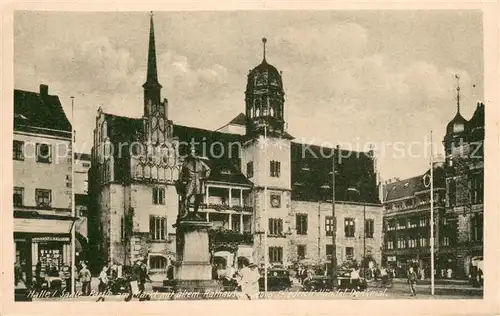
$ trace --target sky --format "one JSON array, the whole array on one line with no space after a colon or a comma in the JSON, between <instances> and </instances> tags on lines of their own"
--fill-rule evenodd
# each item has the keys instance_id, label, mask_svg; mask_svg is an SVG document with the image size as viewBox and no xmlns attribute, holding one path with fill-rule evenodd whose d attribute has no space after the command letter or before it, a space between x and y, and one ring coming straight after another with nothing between
<instances>
[{"instance_id":1,"label":"sky","mask_svg":"<svg viewBox=\"0 0 500 316\"><path fill-rule=\"evenodd\" d=\"M435 154L442 152L442 141L447 123L456 115L456 74L460 76L461 112L466 119L472 117L477 101L483 99L483 36L482 15L480 11L278 11L154 12L154 19L159 80L163 87L161 96L169 100L169 117L177 124L216 130L244 110L244 94L248 72L262 61L262 36L267 38L266 60L282 71L285 94L285 115L288 131L299 142L367 151L372 142L377 156L377 165L382 180L397 177L402 179L424 173L429 164L429 136L432 129ZM71 121L71 96L75 97L76 150L90 153L97 110L101 106L106 113L140 118L143 114L142 85L146 79L146 73L150 12L55 12L17 11L14 22L14 88L38 92L40 83L49 85L49 94L58 95L68 116Z\"/></svg>"}]
</instances>

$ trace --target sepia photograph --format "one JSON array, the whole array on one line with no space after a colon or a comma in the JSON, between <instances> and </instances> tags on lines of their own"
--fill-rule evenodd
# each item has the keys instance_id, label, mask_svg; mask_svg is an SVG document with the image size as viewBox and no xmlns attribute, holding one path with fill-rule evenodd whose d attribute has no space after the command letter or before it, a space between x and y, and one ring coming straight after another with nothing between
<instances>
[{"instance_id":1,"label":"sepia photograph","mask_svg":"<svg viewBox=\"0 0 500 316\"><path fill-rule=\"evenodd\" d=\"M14 10L13 15L13 92L12 158L5 160L12 165L12 238L11 264L4 269L13 271L12 298L15 302L114 302L185 301L222 300L258 301L267 300L484 300L486 280L485 262L495 262L494 253L485 254L485 152L485 113L492 115L492 101L485 97L485 29L482 9L456 10L388 10L86 11Z\"/></svg>"}]
</instances>

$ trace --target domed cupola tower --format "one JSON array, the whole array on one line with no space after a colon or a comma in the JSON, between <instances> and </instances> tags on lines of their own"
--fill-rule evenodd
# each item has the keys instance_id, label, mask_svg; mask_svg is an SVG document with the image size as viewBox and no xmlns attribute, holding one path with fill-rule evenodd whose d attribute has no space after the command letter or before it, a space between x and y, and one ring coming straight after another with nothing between
<instances>
[{"instance_id":1,"label":"domed cupola tower","mask_svg":"<svg viewBox=\"0 0 500 316\"><path fill-rule=\"evenodd\" d=\"M445 148L445 152L447 156L453 154L453 149L461 145L461 142L464 143L468 141L467 138L468 132L467 130L469 125L467 120L461 115L460 110L460 87L458 83L456 88L457 94L457 112L455 116L448 124L446 128L446 133L443 142ZM456 75L457 82L459 80L458 74Z\"/></svg>"},{"instance_id":2,"label":"domed cupola tower","mask_svg":"<svg viewBox=\"0 0 500 316\"><path fill-rule=\"evenodd\" d=\"M281 73L273 66L267 63L266 58L266 38L263 38L263 60L261 64L249 71L247 85L245 93L246 113L247 120L246 125L246 134L250 136L264 135L266 127L268 136L279 137L283 135L285 123L284 118L284 91Z\"/></svg>"}]
</instances>

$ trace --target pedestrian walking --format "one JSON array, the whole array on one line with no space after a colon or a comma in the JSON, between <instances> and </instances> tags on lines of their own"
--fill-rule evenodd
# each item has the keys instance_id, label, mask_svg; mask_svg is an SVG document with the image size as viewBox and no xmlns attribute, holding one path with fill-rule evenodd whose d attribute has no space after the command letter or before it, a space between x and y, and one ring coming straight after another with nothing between
<instances>
[{"instance_id":1,"label":"pedestrian walking","mask_svg":"<svg viewBox=\"0 0 500 316\"><path fill-rule=\"evenodd\" d=\"M417 281L417 276L413 269L413 267L410 267L408 273L408 282L411 296L416 296L416 290L415 286Z\"/></svg>"},{"instance_id":2,"label":"pedestrian walking","mask_svg":"<svg viewBox=\"0 0 500 316\"><path fill-rule=\"evenodd\" d=\"M237 279L240 286L242 292L248 300L254 299L258 299L259 291L259 284L260 274L258 270L256 265L251 262L247 259L248 260L243 260L243 267L238 273L238 277Z\"/></svg>"},{"instance_id":3,"label":"pedestrian walking","mask_svg":"<svg viewBox=\"0 0 500 316\"><path fill-rule=\"evenodd\" d=\"M108 276L107 271L108 273L108 267L106 266L104 266L101 271L99 277L99 283L98 288L99 296L97 300L97 302L102 301L106 300L105 299L106 292L108 288Z\"/></svg>"},{"instance_id":4,"label":"pedestrian walking","mask_svg":"<svg viewBox=\"0 0 500 316\"><path fill-rule=\"evenodd\" d=\"M81 265L82 267L79 273L79 279L82 284L82 296L86 296L90 295L91 289L91 274L87 266L86 262L82 262Z\"/></svg>"}]
</instances>

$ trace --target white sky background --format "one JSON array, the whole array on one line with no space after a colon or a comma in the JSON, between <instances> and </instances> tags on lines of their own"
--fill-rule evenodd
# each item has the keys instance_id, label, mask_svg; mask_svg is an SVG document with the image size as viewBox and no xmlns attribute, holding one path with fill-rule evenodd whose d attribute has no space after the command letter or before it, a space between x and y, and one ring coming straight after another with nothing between
<instances>
[{"instance_id":1,"label":"white sky background","mask_svg":"<svg viewBox=\"0 0 500 316\"><path fill-rule=\"evenodd\" d=\"M456 113L455 88L455 72L461 75L462 100L461 113L468 120L472 114L477 100L483 98L483 37L482 14L478 11L285 11L241 12L156 12L154 17L159 80L163 86L162 96L169 99L169 114L176 124L212 129L218 128L244 110L244 96L247 72L262 61L262 36L267 37L267 61L282 70L286 96L285 111L289 132L302 142L364 149L366 142L374 142L378 149L378 166L383 179L394 177L406 178L423 173L428 166L428 150L423 149L432 128L436 148L440 149L446 126ZM70 96L75 96L77 151L89 152L92 145L92 132L98 107L102 106L106 112L126 116L141 117L143 109L142 85L145 81L149 31L149 12L101 12L16 12L14 24L15 88L37 92L40 84L49 84L49 94L59 95L69 118L70 112ZM414 157L408 155L408 145L413 142L419 143L412 147ZM394 142L397 148L407 147L405 155L394 149Z\"/></svg>"}]
</instances>

